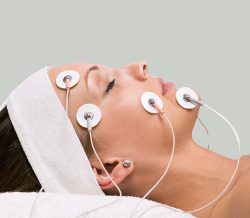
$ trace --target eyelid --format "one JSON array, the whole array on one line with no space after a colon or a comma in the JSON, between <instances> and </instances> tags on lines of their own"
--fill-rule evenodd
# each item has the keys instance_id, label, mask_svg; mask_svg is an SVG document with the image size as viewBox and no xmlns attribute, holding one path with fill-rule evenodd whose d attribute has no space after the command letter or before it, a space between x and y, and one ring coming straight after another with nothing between
<instances>
[{"instance_id":1,"label":"eyelid","mask_svg":"<svg viewBox=\"0 0 250 218\"><path fill-rule=\"evenodd\" d=\"M113 89L115 85L116 81L115 77L113 80L109 82L107 87L105 91L105 93L107 93ZM113 85L110 89L110 87L113 83Z\"/></svg>"}]
</instances>

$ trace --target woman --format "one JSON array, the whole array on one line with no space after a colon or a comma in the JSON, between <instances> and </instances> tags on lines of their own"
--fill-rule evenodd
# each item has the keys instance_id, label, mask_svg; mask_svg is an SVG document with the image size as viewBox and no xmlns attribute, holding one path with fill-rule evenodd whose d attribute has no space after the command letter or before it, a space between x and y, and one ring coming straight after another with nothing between
<instances>
[{"instance_id":1,"label":"woman","mask_svg":"<svg viewBox=\"0 0 250 218\"><path fill-rule=\"evenodd\" d=\"M138 196L143 196L161 176L169 160L172 149L172 136L169 125L162 117L149 114L140 106L140 97L143 92L150 91L160 96L165 105L164 109L172 124L175 132L176 146L174 158L167 175L148 198L183 210L193 210L206 204L216 197L226 186L236 166L236 161L219 155L200 146L192 138L192 131L198 115L199 107L191 110L185 110L178 105L175 99L176 89L174 85L169 84L167 93L163 96L159 79L150 75L148 71L148 65L144 62L137 62L121 68L114 68L86 63L57 66L50 69L48 74L55 91L61 103L65 107L65 91L57 87L55 82L58 74L64 70L75 70L81 74L80 84L70 90L69 117L88 157L97 181L106 195L116 195L117 191L113 184L106 175L95 155L90 145L88 132L77 123L76 114L79 107L88 102L98 105L102 112L102 120L93 130L94 145L103 163L112 177L122 190L123 195ZM0 137L1 141L0 154L0 191L39 191L40 185L23 153L17 137L9 119L6 107L0 114ZM250 189L249 185L250 179L250 155L241 156L240 169L236 178L225 195L214 204L193 214L198 217L250 217ZM125 158L131 161L130 167L122 167L122 163ZM34 179L28 181L24 179L24 174L28 175ZM3 161L11 167L7 168L2 165ZM5 160L8 153L10 158Z\"/></svg>"}]
</instances>

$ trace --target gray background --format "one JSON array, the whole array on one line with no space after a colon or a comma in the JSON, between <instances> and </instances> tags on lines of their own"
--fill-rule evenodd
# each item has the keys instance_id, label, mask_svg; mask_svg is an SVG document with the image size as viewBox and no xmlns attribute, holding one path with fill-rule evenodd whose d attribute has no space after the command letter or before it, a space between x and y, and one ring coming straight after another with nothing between
<instances>
[{"instance_id":1,"label":"gray background","mask_svg":"<svg viewBox=\"0 0 250 218\"><path fill-rule=\"evenodd\" d=\"M165 81L171 81L175 83L177 88L183 86L190 86L201 95L203 101L227 117L235 127L241 139L243 154L250 153L249 134L249 101L250 41L250 12L249 1L223 1L179 0L169 1L121 1L115 0L107 1L27 1L23 1L1 1L0 12L0 24L1 28L0 41L1 74L0 102L2 102L15 87L28 76L45 66L53 66L61 64L83 62L102 64L115 67L120 67L133 62L143 60L147 61L151 75L161 76ZM201 108L200 117L207 126L210 134L211 150L233 158L237 157L237 145L233 133L223 120L205 108ZM196 141L203 146L207 146L208 138L204 129L197 120L193 135Z\"/></svg>"}]
</instances>

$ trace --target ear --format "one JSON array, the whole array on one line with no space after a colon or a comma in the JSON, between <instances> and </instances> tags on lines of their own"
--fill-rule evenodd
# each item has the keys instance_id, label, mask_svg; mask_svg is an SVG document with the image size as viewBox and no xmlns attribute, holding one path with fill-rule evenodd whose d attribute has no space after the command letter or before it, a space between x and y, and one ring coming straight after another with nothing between
<instances>
[{"instance_id":1,"label":"ear","mask_svg":"<svg viewBox=\"0 0 250 218\"><path fill-rule=\"evenodd\" d=\"M134 166L132 160L129 167L124 167L123 164L124 159L120 159L116 158L118 159L113 159L103 163L103 164L105 167L110 176L117 185L123 181L127 176L131 174L131 173L134 169ZM102 190L107 189L108 189L115 186L105 172L100 164L97 166L98 165L94 166L92 164L92 168L96 177L98 183Z\"/></svg>"}]
</instances>

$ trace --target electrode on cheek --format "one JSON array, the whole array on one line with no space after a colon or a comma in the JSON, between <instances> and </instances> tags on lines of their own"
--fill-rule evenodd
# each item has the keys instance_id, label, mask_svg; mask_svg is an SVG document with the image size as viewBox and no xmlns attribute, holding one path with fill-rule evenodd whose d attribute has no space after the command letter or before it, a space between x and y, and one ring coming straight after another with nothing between
<instances>
[{"instance_id":1,"label":"electrode on cheek","mask_svg":"<svg viewBox=\"0 0 250 218\"><path fill-rule=\"evenodd\" d=\"M84 104L78 109L77 114L77 120L80 125L85 128L89 128L87 129L90 130L94 127L101 121L101 117L102 117L101 111L96 105L92 104Z\"/></svg>"},{"instance_id":2,"label":"electrode on cheek","mask_svg":"<svg viewBox=\"0 0 250 218\"><path fill-rule=\"evenodd\" d=\"M158 113L159 111L162 115L164 113L163 109L161 109L159 105L156 103L154 99L151 98L148 100L149 104L150 105L158 110Z\"/></svg>"},{"instance_id":3,"label":"electrode on cheek","mask_svg":"<svg viewBox=\"0 0 250 218\"><path fill-rule=\"evenodd\" d=\"M160 112L162 113L163 107L163 103L162 101L155 93L151 92L144 92L141 97L141 102L144 109L148 112L154 114L156 114Z\"/></svg>"}]
</instances>

